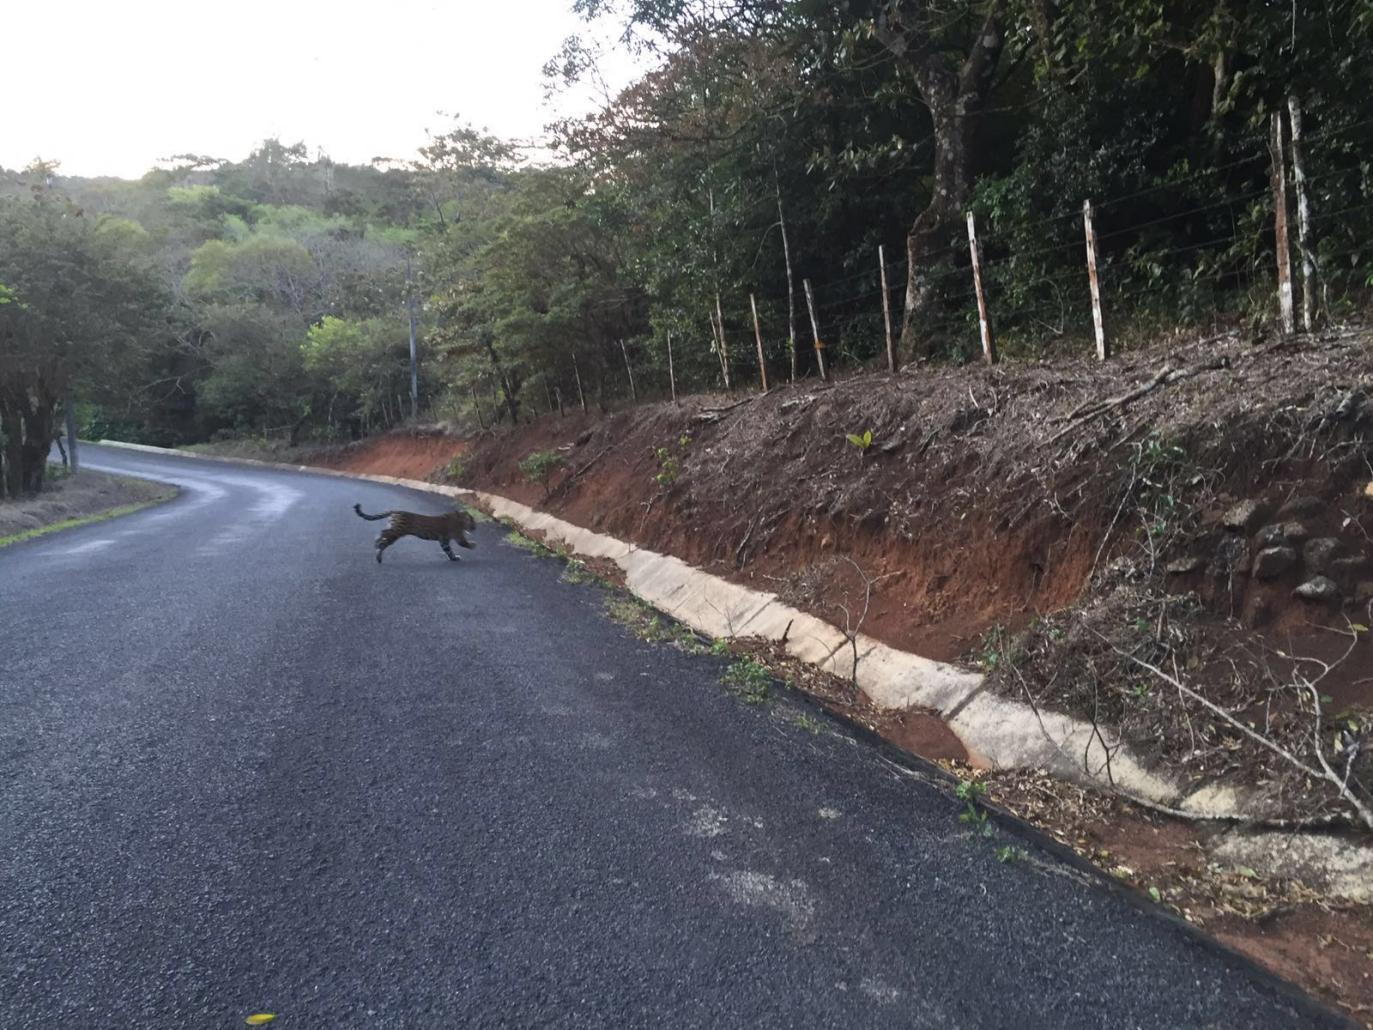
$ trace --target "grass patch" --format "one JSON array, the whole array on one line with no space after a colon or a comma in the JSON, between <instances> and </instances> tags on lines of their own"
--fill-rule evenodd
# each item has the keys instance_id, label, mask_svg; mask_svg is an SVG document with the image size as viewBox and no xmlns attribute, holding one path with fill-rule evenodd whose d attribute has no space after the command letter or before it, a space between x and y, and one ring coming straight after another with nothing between
<instances>
[{"instance_id":1,"label":"grass patch","mask_svg":"<svg viewBox=\"0 0 1373 1030\"><path fill-rule=\"evenodd\" d=\"M650 606L626 593L617 591L606 599L604 610L607 617L629 629L637 639L650 643L665 643L691 654L705 654L708 649L706 643L687 627L663 616Z\"/></svg>"},{"instance_id":2,"label":"grass patch","mask_svg":"<svg viewBox=\"0 0 1373 1030\"><path fill-rule=\"evenodd\" d=\"M782 718L787 722L814 735L818 735L824 727L822 721L814 715L802 708L783 706L780 710Z\"/></svg>"},{"instance_id":3,"label":"grass patch","mask_svg":"<svg viewBox=\"0 0 1373 1030\"><path fill-rule=\"evenodd\" d=\"M720 681L745 704L762 704L768 700L773 682L773 676L766 666L751 659L744 658L731 664Z\"/></svg>"},{"instance_id":4,"label":"grass patch","mask_svg":"<svg viewBox=\"0 0 1373 1030\"><path fill-rule=\"evenodd\" d=\"M539 557L562 557L558 553L542 543L527 536L515 529L510 529L505 536L506 542Z\"/></svg>"},{"instance_id":5,"label":"grass patch","mask_svg":"<svg viewBox=\"0 0 1373 1030\"><path fill-rule=\"evenodd\" d=\"M176 496L176 492L141 502L119 506L105 511L67 519L47 525L0 537L0 548L59 531L95 523L130 514L149 507L166 502Z\"/></svg>"},{"instance_id":6,"label":"grass patch","mask_svg":"<svg viewBox=\"0 0 1373 1030\"><path fill-rule=\"evenodd\" d=\"M564 570L560 578L562 582L579 585L596 585L610 587L609 583L593 571L583 562L574 558L567 558Z\"/></svg>"}]
</instances>

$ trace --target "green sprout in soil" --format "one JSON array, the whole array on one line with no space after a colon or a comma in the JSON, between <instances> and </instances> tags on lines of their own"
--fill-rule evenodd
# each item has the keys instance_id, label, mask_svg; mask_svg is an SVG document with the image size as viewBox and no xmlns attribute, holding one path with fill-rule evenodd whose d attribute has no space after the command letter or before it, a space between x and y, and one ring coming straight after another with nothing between
<instances>
[{"instance_id":1,"label":"green sprout in soil","mask_svg":"<svg viewBox=\"0 0 1373 1030\"><path fill-rule=\"evenodd\" d=\"M731 664L722 677L721 682L742 701L749 704L761 704L768 700L772 683L772 675L766 667L752 659L745 658Z\"/></svg>"},{"instance_id":2,"label":"green sprout in soil","mask_svg":"<svg viewBox=\"0 0 1373 1030\"><path fill-rule=\"evenodd\" d=\"M987 837L994 833L994 828L988 823L988 813L980 804L986 793L985 785L977 781L961 781L954 792L957 798L965 803L964 811L959 814L958 819L980 836Z\"/></svg>"},{"instance_id":3,"label":"green sprout in soil","mask_svg":"<svg viewBox=\"0 0 1373 1030\"><path fill-rule=\"evenodd\" d=\"M860 434L856 434L852 433L846 434L846 440L859 450L860 458L864 457L874 442L874 438L871 428Z\"/></svg>"},{"instance_id":4,"label":"green sprout in soil","mask_svg":"<svg viewBox=\"0 0 1373 1030\"><path fill-rule=\"evenodd\" d=\"M784 708L782 712L785 719L794 725L812 734L819 734L823 728L822 722L812 714L802 709L796 708Z\"/></svg>"}]
</instances>

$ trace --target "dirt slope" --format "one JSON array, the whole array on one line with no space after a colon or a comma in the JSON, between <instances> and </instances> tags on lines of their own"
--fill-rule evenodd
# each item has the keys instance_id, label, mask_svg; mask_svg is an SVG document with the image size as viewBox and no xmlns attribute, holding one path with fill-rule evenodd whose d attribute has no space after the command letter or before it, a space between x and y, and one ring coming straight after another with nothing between
<instances>
[{"instance_id":1,"label":"dirt slope","mask_svg":"<svg viewBox=\"0 0 1373 1030\"><path fill-rule=\"evenodd\" d=\"M1319 684L1328 717L1345 716L1358 734L1366 734L1373 696L1373 643L1347 627L1373 623L1373 385L1369 334L1352 332L1292 343L1250 341L1233 334L1143 353L1103 366L1088 361L909 370L899 376L865 375L830 385L809 383L747 398L695 398L680 405L647 405L599 419L547 417L519 431L482 439L465 457L466 484L491 489L780 595L842 626L847 621L896 646L934 657L981 663L1006 693L1107 723L1201 783L1240 771L1272 784L1273 804L1285 811L1328 808L1286 773L1281 760L1205 712L1175 704L1176 692L1138 665L1174 662L1217 704L1245 719L1262 718L1279 743L1308 738L1310 728L1289 656L1340 662ZM540 450L555 450L565 463L544 488L527 480L519 461ZM1357 775L1373 776L1367 756L1356 762Z\"/></svg>"},{"instance_id":2,"label":"dirt slope","mask_svg":"<svg viewBox=\"0 0 1373 1030\"><path fill-rule=\"evenodd\" d=\"M467 450L467 442L435 431L395 433L358 442L350 446L316 452L307 458L307 463L343 471L389 475L403 478L426 479L447 467L450 462Z\"/></svg>"}]
</instances>

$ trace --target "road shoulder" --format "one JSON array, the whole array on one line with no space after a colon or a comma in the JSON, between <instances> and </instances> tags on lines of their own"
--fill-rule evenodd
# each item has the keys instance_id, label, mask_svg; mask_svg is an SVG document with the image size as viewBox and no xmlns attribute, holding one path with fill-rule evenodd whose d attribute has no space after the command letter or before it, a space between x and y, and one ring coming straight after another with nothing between
<instances>
[{"instance_id":1,"label":"road shoulder","mask_svg":"<svg viewBox=\"0 0 1373 1030\"><path fill-rule=\"evenodd\" d=\"M90 470L85 470L71 476L63 475L53 481L38 495L0 503L0 547L71 528L130 514L146 507L172 499L179 491L168 484Z\"/></svg>"}]
</instances>

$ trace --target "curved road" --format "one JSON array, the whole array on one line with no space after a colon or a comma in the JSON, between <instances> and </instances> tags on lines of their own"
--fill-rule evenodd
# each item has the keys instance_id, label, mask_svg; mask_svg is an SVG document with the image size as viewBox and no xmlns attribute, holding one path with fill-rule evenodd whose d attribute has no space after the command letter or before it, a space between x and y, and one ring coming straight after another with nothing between
<instances>
[{"instance_id":1,"label":"curved road","mask_svg":"<svg viewBox=\"0 0 1373 1030\"><path fill-rule=\"evenodd\" d=\"M433 544L404 539L378 568L370 546L377 527L356 519L350 506L441 511L443 499L374 484L91 447L89 466L178 482L183 494L169 505L0 550L0 1028L230 1028L255 1011L277 1012L281 1028L516 1026L1300 1027L1338 1022L1267 978L1025 843L1029 859L1005 866L957 820L958 803L829 720L810 726L796 700L746 706L718 686L724 660L643 643L603 616L598 588L561 583L559 565L511 548L489 524L455 566Z\"/></svg>"}]
</instances>

